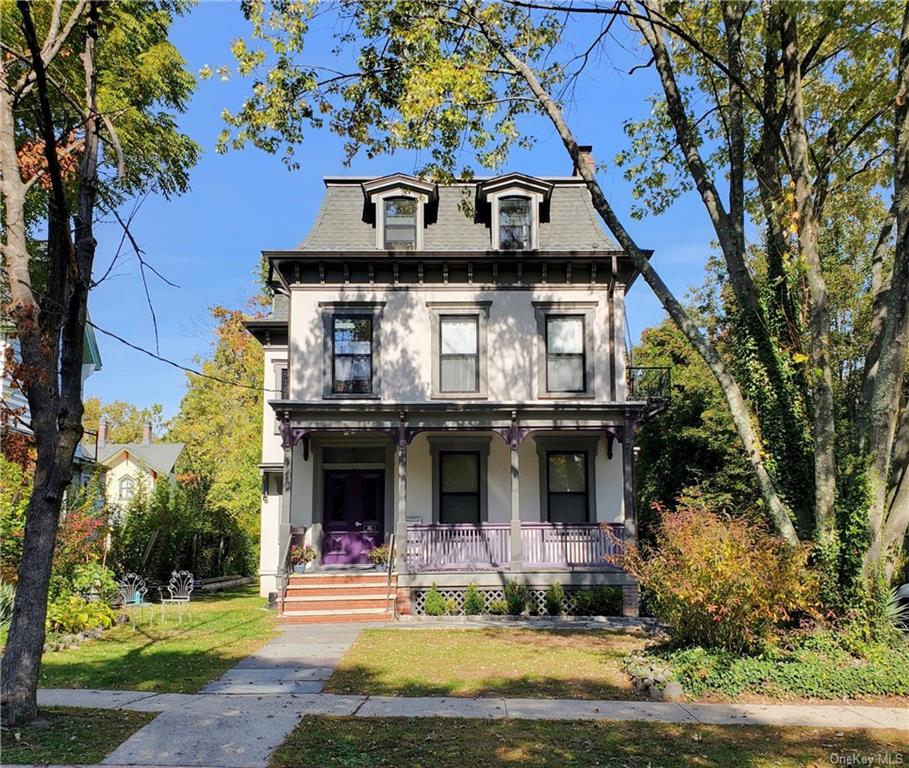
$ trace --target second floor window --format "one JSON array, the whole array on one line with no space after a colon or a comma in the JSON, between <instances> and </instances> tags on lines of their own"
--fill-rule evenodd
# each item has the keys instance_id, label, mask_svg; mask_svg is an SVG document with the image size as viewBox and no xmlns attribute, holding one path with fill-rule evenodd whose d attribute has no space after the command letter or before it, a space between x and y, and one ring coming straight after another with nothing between
<instances>
[{"instance_id":1,"label":"second floor window","mask_svg":"<svg viewBox=\"0 0 909 768\"><path fill-rule=\"evenodd\" d=\"M528 197L504 197L499 202L499 247L503 250L530 250L532 246L531 230L532 226L531 201Z\"/></svg>"},{"instance_id":2,"label":"second floor window","mask_svg":"<svg viewBox=\"0 0 909 768\"><path fill-rule=\"evenodd\" d=\"M462 393L479 392L479 372L478 315L458 315L446 316L442 315L439 322L440 338L440 388L442 392Z\"/></svg>"},{"instance_id":3,"label":"second floor window","mask_svg":"<svg viewBox=\"0 0 909 768\"><path fill-rule=\"evenodd\" d=\"M334 316L332 320L332 369L333 373L332 392L337 393L353 394L362 393L367 394L372 392L372 379L373 325L371 317L344 316Z\"/></svg>"},{"instance_id":4,"label":"second floor window","mask_svg":"<svg viewBox=\"0 0 909 768\"><path fill-rule=\"evenodd\" d=\"M585 321L583 316L558 315L549 315L546 319L546 388L548 392L586 392Z\"/></svg>"},{"instance_id":5,"label":"second floor window","mask_svg":"<svg viewBox=\"0 0 909 768\"><path fill-rule=\"evenodd\" d=\"M119 482L118 493L120 500L128 501L132 499L135 493L135 482L133 478L128 476L122 477Z\"/></svg>"},{"instance_id":6,"label":"second floor window","mask_svg":"<svg viewBox=\"0 0 909 768\"><path fill-rule=\"evenodd\" d=\"M417 202L415 198L401 197L395 197L384 200L384 247L388 250L415 250L417 241Z\"/></svg>"}]
</instances>

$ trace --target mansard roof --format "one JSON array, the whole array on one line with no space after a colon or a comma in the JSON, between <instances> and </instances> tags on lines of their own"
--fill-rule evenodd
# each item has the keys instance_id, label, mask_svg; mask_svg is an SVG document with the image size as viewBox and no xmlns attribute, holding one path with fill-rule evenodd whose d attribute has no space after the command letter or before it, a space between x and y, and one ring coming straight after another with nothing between
<instances>
[{"instance_id":1,"label":"mansard roof","mask_svg":"<svg viewBox=\"0 0 909 768\"><path fill-rule=\"evenodd\" d=\"M432 202L423 233L422 252L468 251L487 252L491 250L488 207L477 190L500 188L520 183L533 185L533 191L551 190L541 212L537 250L543 252L595 251L621 254L622 249L602 226L583 180L578 177L532 177L521 174L509 174L489 179L485 178L437 186L438 200ZM393 178L392 187L403 179L426 184L418 179L397 174L385 177L329 177L325 179L326 188L322 203L310 232L296 250L302 251L376 252L376 239L373 210L366 190L382 189Z\"/></svg>"}]
</instances>

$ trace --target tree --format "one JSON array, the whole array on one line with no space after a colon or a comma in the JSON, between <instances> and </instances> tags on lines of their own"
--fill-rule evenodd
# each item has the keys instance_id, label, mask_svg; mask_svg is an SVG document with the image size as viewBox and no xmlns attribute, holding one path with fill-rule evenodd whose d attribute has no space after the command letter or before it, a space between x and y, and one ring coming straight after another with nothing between
<instances>
[{"instance_id":1,"label":"tree","mask_svg":"<svg viewBox=\"0 0 909 768\"><path fill-rule=\"evenodd\" d=\"M108 423L108 443L137 443L142 441L145 425L151 424L153 435L162 436L168 427L163 414L163 406L157 403L145 408L140 408L130 403L120 400L104 403L98 397L89 397L84 402L83 424L84 429L98 432L101 419Z\"/></svg>"},{"instance_id":2,"label":"tree","mask_svg":"<svg viewBox=\"0 0 909 768\"><path fill-rule=\"evenodd\" d=\"M182 110L193 88L193 79L166 37L174 15L182 6L147 2L102 3L95 0L24 2L0 7L3 36L0 60L0 183L5 221L3 244L3 309L14 325L22 350L18 375L28 402L35 445L34 492L29 499L13 615L2 664L2 718L11 725L27 722L36 715L36 689L44 642L48 587L62 500L71 479L74 452L82 435L81 368L87 304L96 247L94 220L101 211L116 214L116 206L131 195L155 188L169 195L186 189L187 169L194 163L198 148L177 130L171 113ZM35 239L46 230L45 242Z\"/></svg>"},{"instance_id":3,"label":"tree","mask_svg":"<svg viewBox=\"0 0 909 768\"><path fill-rule=\"evenodd\" d=\"M182 484L196 484L204 489L204 503L207 508L229 516L244 530L251 541L257 540L261 490L258 466L261 456L261 436L263 405L263 354L261 346L252 338L243 325L244 315L240 311L214 307L211 314L217 324L215 330L216 339L211 358L197 361L203 376L187 373L186 390L168 438L183 442L187 445L178 467Z\"/></svg>"},{"instance_id":4,"label":"tree","mask_svg":"<svg viewBox=\"0 0 909 768\"><path fill-rule=\"evenodd\" d=\"M255 78L254 88L237 112L227 112L221 149L252 144L270 152L283 151L289 167L297 167L294 151L308 128L328 127L345 138L347 157L406 149L430 150L423 172L441 177L471 176L470 154L487 168L499 165L511 147L533 141L521 128L524 116L541 115L549 121L590 190L596 210L718 382L770 521L789 543L813 539L832 579L843 576L844 560L859 551L860 572L847 577L865 587L892 575L909 521L909 416L901 400L909 334L909 193L909 11L890 3L812 5L768 0L762 3L666 4L653 0L588 6L529 0L479 4L465 0L390 1L341 4L335 67L305 63L307 34L322 19L315 3L252 3L244 6L252 34L233 45L239 74ZM717 237L730 316L751 354L747 362L724 353L722 340L683 307L625 227L581 157L578 142L563 111L574 81L598 52L608 49L616 21L627 24L643 43L658 80L651 119L640 128L632 124L631 174L655 211L689 189L700 197ZM869 217L864 239L873 244L870 329L860 365L862 382L851 436L838 435L830 291L824 263L824 232L830 207L868 199L880 204L858 206ZM757 224L766 258L763 279L758 279L747 224ZM562 31L579 16L586 20L591 44L565 39ZM846 554L841 540L845 529L856 530Z\"/></svg>"}]
</instances>

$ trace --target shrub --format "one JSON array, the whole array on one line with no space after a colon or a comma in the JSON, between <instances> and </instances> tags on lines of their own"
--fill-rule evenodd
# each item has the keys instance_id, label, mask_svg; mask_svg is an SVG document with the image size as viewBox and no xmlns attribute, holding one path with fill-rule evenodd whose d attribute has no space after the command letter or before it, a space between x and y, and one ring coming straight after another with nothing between
<instances>
[{"instance_id":1,"label":"shrub","mask_svg":"<svg viewBox=\"0 0 909 768\"><path fill-rule=\"evenodd\" d=\"M483 613L485 606L485 601L483 595L478 591L476 583L471 583L465 592L463 604L463 612L467 615L479 615Z\"/></svg>"},{"instance_id":2,"label":"shrub","mask_svg":"<svg viewBox=\"0 0 909 768\"><path fill-rule=\"evenodd\" d=\"M445 613L449 615L460 615L460 610L456 598L452 597L447 597L444 602L445 606Z\"/></svg>"},{"instance_id":3,"label":"shrub","mask_svg":"<svg viewBox=\"0 0 909 768\"><path fill-rule=\"evenodd\" d=\"M596 616L613 616L621 614L622 602L621 588L613 585L601 585L591 589L581 590L574 594L574 614L581 616L591 615Z\"/></svg>"},{"instance_id":4,"label":"shrub","mask_svg":"<svg viewBox=\"0 0 909 768\"><path fill-rule=\"evenodd\" d=\"M10 624L12 616L15 593L15 587L9 582L0 580L0 630L6 629Z\"/></svg>"},{"instance_id":5,"label":"shrub","mask_svg":"<svg viewBox=\"0 0 909 768\"><path fill-rule=\"evenodd\" d=\"M31 473L25 471L19 463L8 460L0 453L0 543L0 577L7 581L15 581L17 577L17 569L22 553L22 547L25 525L26 510L32 491Z\"/></svg>"},{"instance_id":6,"label":"shrub","mask_svg":"<svg viewBox=\"0 0 909 768\"><path fill-rule=\"evenodd\" d=\"M759 656L741 656L723 649L710 650L698 647L663 651L660 655L671 664L675 676L692 695L719 694L736 697L746 693L777 697L793 696L829 699L875 696L904 696L909 694L909 645L902 641L897 647L884 643L868 644L865 657L856 657L847 648L848 642L839 633L823 630L794 640L790 647L776 649Z\"/></svg>"},{"instance_id":7,"label":"shrub","mask_svg":"<svg viewBox=\"0 0 909 768\"><path fill-rule=\"evenodd\" d=\"M71 584L73 591L85 598L96 596L102 600L109 601L115 596L119 589L119 585L113 571L99 563L88 563L74 567L74 574Z\"/></svg>"},{"instance_id":8,"label":"shrub","mask_svg":"<svg viewBox=\"0 0 909 768\"><path fill-rule=\"evenodd\" d=\"M511 615L521 615L527 607L528 595L526 586L514 580L509 580L505 582L504 591L505 601L507 605L507 612Z\"/></svg>"},{"instance_id":9,"label":"shrub","mask_svg":"<svg viewBox=\"0 0 909 768\"><path fill-rule=\"evenodd\" d=\"M74 633L99 627L108 628L112 626L116 617L114 612L105 602L89 602L75 595L71 595L67 597L57 599L48 605L47 621L48 629L55 632Z\"/></svg>"},{"instance_id":10,"label":"shrub","mask_svg":"<svg viewBox=\"0 0 909 768\"><path fill-rule=\"evenodd\" d=\"M389 550L387 546L381 545L370 550L367 554L367 559L373 564L381 566L387 565L389 558Z\"/></svg>"},{"instance_id":11,"label":"shrub","mask_svg":"<svg viewBox=\"0 0 909 768\"><path fill-rule=\"evenodd\" d=\"M488 613L492 615L506 615L508 612L508 605L504 599L497 598L490 601L488 609Z\"/></svg>"},{"instance_id":12,"label":"shrub","mask_svg":"<svg viewBox=\"0 0 909 768\"><path fill-rule=\"evenodd\" d=\"M424 611L427 616L440 616L445 614L446 610L446 603L443 597L439 591L434 581L430 590L425 596Z\"/></svg>"},{"instance_id":13,"label":"shrub","mask_svg":"<svg viewBox=\"0 0 909 768\"><path fill-rule=\"evenodd\" d=\"M668 627L676 643L725 649L737 653L760 650L772 641L773 630L798 612L812 610L816 600L816 579L807 567L808 548L796 547L769 533L765 527L740 519L728 519L701 509L684 508L671 512L661 508L654 544L639 550L631 546L621 563L649 593L649 603L656 616Z\"/></svg>"},{"instance_id":14,"label":"shrub","mask_svg":"<svg viewBox=\"0 0 909 768\"><path fill-rule=\"evenodd\" d=\"M554 616L562 613L565 596L565 591L561 584L557 582L549 587L545 595L545 605L548 614Z\"/></svg>"}]
</instances>

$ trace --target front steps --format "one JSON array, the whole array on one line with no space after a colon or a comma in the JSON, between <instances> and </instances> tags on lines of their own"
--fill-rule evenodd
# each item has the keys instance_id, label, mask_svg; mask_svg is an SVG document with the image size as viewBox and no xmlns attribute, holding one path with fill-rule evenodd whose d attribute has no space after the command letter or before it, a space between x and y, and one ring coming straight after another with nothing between
<instances>
[{"instance_id":1,"label":"front steps","mask_svg":"<svg viewBox=\"0 0 909 768\"><path fill-rule=\"evenodd\" d=\"M290 575L281 606L280 620L284 623L332 623L366 621L391 621L394 617L394 604L396 589L396 579L393 575L389 584L386 572L323 572Z\"/></svg>"}]
</instances>

